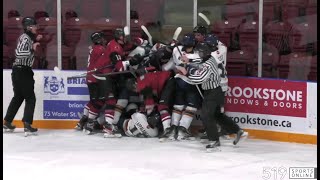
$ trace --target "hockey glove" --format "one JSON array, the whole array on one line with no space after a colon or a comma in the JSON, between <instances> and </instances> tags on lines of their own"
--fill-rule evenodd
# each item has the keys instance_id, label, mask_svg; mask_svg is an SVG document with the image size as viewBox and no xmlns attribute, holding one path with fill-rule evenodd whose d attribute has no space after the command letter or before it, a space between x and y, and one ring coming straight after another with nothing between
<instances>
[{"instance_id":1,"label":"hockey glove","mask_svg":"<svg viewBox=\"0 0 320 180\"><path fill-rule=\"evenodd\" d=\"M152 113L151 111L151 114L147 117L147 121L148 123L151 127L152 128L156 127L157 125L161 120L161 118L159 112L155 110L154 109Z\"/></svg>"},{"instance_id":2,"label":"hockey glove","mask_svg":"<svg viewBox=\"0 0 320 180\"><path fill-rule=\"evenodd\" d=\"M143 57L139 54L137 54L133 56L129 61L130 65L133 66L140 64L143 59Z\"/></svg>"},{"instance_id":3,"label":"hockey glove","mask_svg":"<svg viewBox=\"0 0 320 180\"><path fill-rule=\"evenodd\" d=\"M117 62L122 60L121 56L116 52L112 52L109 57L110 57L111 62L114 66Z\"/></svg>"},{"instance_id":4,"label":"hockey glove","mask_svg":"<svg viewBox=\"0 0 320 180\"><path fill-rule=\"evenodd\" d=\"M138 75L139 76L141 76L147 73L147 70L144 68L140 68L135 71Z\"/></svg>"}]
</instances>

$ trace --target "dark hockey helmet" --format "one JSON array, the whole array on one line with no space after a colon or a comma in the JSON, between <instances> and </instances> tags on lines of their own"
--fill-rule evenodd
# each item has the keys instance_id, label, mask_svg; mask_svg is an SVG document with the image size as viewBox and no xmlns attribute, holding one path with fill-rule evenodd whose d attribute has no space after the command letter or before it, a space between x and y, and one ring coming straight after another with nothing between
<instances>
[{"instance_id":1,"label":"dark hockey helmet","mask_svg":"<svg viewBox=\"0 0 320 180\"><path fill-rule=\"evenodd\" d=\"M23 27L26 31L27 27L34 25L37 25L35 18L31 17L25 17L24 19L23 17L22 24Z\"/></svg>"},{"instance_id":2,"label":"dark hockey helmet","mask_svg":"<svg viewBox=\"0 0 320 180\"><path fill-rule=\"evenodd\" d=\"M125 37L123 36L125 36L123 28L116 28L114 31L114 37L116 40L120 39L121 36Z\"/></svg>"},{"instance_id":3,"label":"dark hockey helmet","mask_svg":"<svg viewBox=\"0 0 320 180\"><path fill-rule=\"evenodd\" d=\"M95 32L91 34L91 41L95 44L102 44L103 43L104 33L102 32Z\"/></svg>"},{"instance_id":4,"label":"dark hockey helmet","mask_svg":"<svg viewBox=\"0 0 320 180\"><path fill-rule=\"evenodd\" d=\"M217 36L216 36L213 34L209 34L205 36L204 42L206 43L211 47L216 47L218 44L218 40Z\"/></svg>"},{"instance_id":5,"label":"dark hockey helmet","mask_svg":"<svg viewBox=\"0 0 320 180\"><path fill-rule=\"evenodd\" d=\"M208 58L211 54L212 50L207 43L203 42L199 43L198 43L194 49L194 51L198 53L200 57L204 60L207 60Z\"/></svg>"},{"instance_id":6,"label":"dark hockey helmet","mask_svg":"<svg viewBox=\"0 0 320 180\"><path fill-rule=\"evenodd\" d=\"M182 39L182 45L188 47L192 47L194 46L196 42L195 37L192 33L187 33L189 34L185 34Z\"/></svg>"},{"instance_id":7,"label":"dark hockey helmet","mask_svg":"<svg viewBox=\"0 0 320 180\"><path fill-rule=\"evenodd\" d=\"M152 128L158 127L157 126L161 121L161 117L160 113L156 110L154 110L149 116L148 114L147 121L148 123L151 127Z\"/></svg>"},{"instance_id":8,"label":"dark hockey helmet","mask_svg":"<svg viewBox=\"0 0 320 180\"><path fill-rule=\"evenodd\" d=\"M197 26L193 29L193 33L201 33L199 34L206 35L207 33L207 28L204 26Z\"/></svg>"}]
</instances>

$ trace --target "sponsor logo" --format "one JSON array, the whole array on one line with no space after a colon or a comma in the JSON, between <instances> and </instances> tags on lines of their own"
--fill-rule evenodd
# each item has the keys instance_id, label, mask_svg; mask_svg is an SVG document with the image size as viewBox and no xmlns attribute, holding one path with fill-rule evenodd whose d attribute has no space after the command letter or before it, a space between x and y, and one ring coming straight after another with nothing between
<instances>
[{"instance_id":1,"label":"sponsor logo","mask_svg":"<svg viewBox=\"0 0 320 180\"><path fill-rule=\"evenodd\" d=\"M44 76L44 92L46 93L50 93L52 95L56 95L60 93L64 93L65 91L65 87L63 78L59 78L55 76Z\"/></svg>"},{"instance_id":2,"label":"sponsor logo","mask_svg":"<svg viewBox=\"0 0 320 180\"><path fill-rule=\"evenodd\" d=\"M311 167L290 167L289 170L289 179L317 179L317 168Z\"/></svg>"},{"instance_id":3,"label":"sponsor logo","mask_svg":"<svg viewBox=\"0 0 320 180\"><path fill-rule=\"evenodd\" d=\"M239 78L229 78L228 89L226 93L226 110L232 112L241 112L252 113L265 114L278 115L298 117L306 117L306 110L307 100L306 95L307 87L306 89L307 84L304 82L293 82L278 80L267 80Z\"/></svg>"},{"instance_id":4,"label":"sponsor logo","mask_svg":"<svg viewBox=\"0 0 320 180\"><path fill-rule=\"evenodd\" d=\"M71 78L73 79L68 79L67 82L67 84L86 84L86 78Z\"/></svg>"}]
</instances>

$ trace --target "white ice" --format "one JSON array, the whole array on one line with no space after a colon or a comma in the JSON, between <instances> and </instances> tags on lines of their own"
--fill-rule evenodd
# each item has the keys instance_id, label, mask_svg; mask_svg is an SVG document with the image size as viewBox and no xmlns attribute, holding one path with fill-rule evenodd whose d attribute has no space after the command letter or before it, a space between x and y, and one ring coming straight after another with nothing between
<instances>
[{"instance_id":1,"label":"white ice","mask_svg":"<svg viewBox=\"0 0 320 180\"><path fill-rule=\"evenodd\" d=\"M274 178L274 172L269 169L284 167L287 171L283 179L289 179L288 172L289 167L317 167L317 149L316 145L277 142L253 139L249 139L239 143L239 146L233 146L229 141L222 141L221 152L206 153L205 149L205 145L198 141L176 142L164 142L160 143L157 138L147 139L126 137L119 139L105 139L99 134L89 136L74 130L40 130L37 136L24 137L23 129L16 129L15 133L4 133L4 155L3 153L4 160L3 164L4 180L93 180L97 179L110 180L167 180L165 179L196 180L259 180L268 175L263 173L263 168L267 167L272 176L268 179L276 180L280 180L280 173Z\"/></svg>"}]
</instances>

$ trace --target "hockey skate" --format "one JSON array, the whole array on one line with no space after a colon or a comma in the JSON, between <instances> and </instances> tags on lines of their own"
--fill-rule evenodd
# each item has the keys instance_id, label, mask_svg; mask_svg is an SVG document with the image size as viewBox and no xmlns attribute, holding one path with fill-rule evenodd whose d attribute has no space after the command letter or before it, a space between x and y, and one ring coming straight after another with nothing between
<instances>
[{"instance_id":1,"label":"hockey skate","mask_svg":"<svg viewBox=\"0 0 320 180\"><path fill-rule=\"evenodd\" d=\"M171 140L175 140L176 138L177 131L177 127L174 125L172 125L172 126L165 129L163 133L159 136L159 141L162 142L167 139Z\"/></svg>"},{"instance_id":2,"label":"hockey skate","mask_svg":"<svg viewBox=\"0 0 320 180\"><path fill-rule=\"evenodd\" d=\"M229 135L224 129L220 129L219 133L218 131L219 136L222 140L226 140L227 141L232 140L232 139Z\"/></svg>"},{"instance_id":3,"label":"hockey skate","mask_svg":"<svg viewBox=\"0 0 320 180\"><path fill-rule=\"evenodd\" d=\"M203 129L199 129L198 132L199 134L203 134L206 133L206 129L205 128Z\"/></svg>"},{"instance_id":4,"label":"hockey skate","mask_svg":"<svg viewBox=\"0 0 320 180\"><path fill-rule=\"evenodd\" d=\"M84 115L83 115L77 124L75 128L75 129L79 130L83 130L85 124L88 120L88 117Z\"/></svg>"},{"instance_id":5,"label":"hockey skate","mask_svg":"<svg viewBox=\"0 0 320 180\"><path fill-rule=\"evenodd\" d=\"M116 125L110 124L107 122L103 125L103 130L102 130L104 133L104 138L118 138L122 137L121 131L118 129Z\"/></svg>"},{"instance_id":6,"label":"hockey skate","mask_svg":"<svg viewBox=\"0 0 320 180\"><path fill-rule=\"evenodd\" d=\"M3 132L13 132L15 130L16 126L15 126L10 123L6 121L5 121L3 125Z\"/></svg>"},{"instance_id":7,"label":"hockey skate","mask_svg":"<svg viewBox=\"0 0 320 180\"><path fill-rule=\"evenodd\" d=\"M235 138L233 142L233 143L235 146L238 142L246 139L248 135L248 132L243 131L245 130L240 129L237 133Z\"/></svg>"},{"instance_id":8,"label":"hockey skate","mask_svg":"<svg viewBox=\"0 0 320 180\"><path fill-rule=\"evenodd\" d=\"M220 147L219 149L220 145L221 145L219 140L215 141L209 141L209 143L210 144L206 145L206 151L208 152L212 152L221 151Z\"/></svg>"},{"instance_id":9,"label":"hockey skate","mask_svg":"<svg viewBox=\"0 0 320 180\"><path fill-rule=\"evenodd\" d=\"M83 132L88 135L92 134L92 133L94 129L94 120L93 119L89 119L88 117L87 124L86 122L83 128Z\"/></svg>"},{"instance_id":10,"label":"hockey skate","mask_svg":"<svg viewBox=\"0 0 320 180\"><path fill-rule=\"evenodd\" d=\"M195 137L192 137L191 133L184 127L182 126L180 126L177 128L178 130L177 140L195 140Z\"/></svg>"},{"instance_id":11,"label":"hockey skate","mask_svg":"<svg viewBox=\"0 0 320 180\"><path fill-rule=\"evenodd\" d=\"M36 128L34 128L30 125L32 124L24 123L24 127L25 137L26 137L30 135L37 135L37 133L38 129Z\"/></svg>"},{"instance_id":12,"label":"hockey skate","mask_svg":"<svg viewBox=\"0 0 320 180\"><path fill-rule=\"evenodd\" d=\"M203 143L207 142L208 141L208 137L207 132L203 132L203 133L200 137L200 142Z\"/></svg>"}]
</instances>

